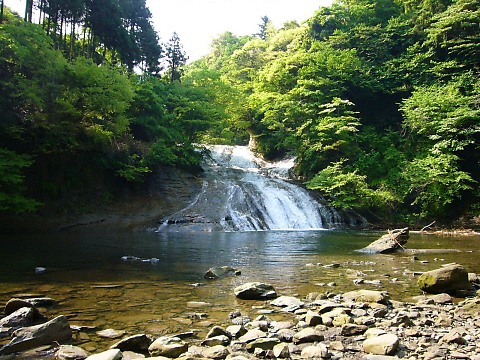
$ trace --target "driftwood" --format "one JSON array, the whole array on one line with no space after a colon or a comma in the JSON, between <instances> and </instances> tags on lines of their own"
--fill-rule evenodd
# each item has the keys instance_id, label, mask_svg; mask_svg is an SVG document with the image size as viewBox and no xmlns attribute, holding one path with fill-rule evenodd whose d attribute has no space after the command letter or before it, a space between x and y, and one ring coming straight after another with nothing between
<instances>
[{"instance_id":1,"label":"driftwood","mask_svg":"<svg viewBox=\"0 0 480 360\"><path fill-rule=\"evenodd\" d=\"M374 253L389 253L401 251L405 251L404 245L406 244L409 237L409 227L401 229L389 230L387 234L384 235L380 238L359 251L363 252Z\"/></svg>"}]
</instances>

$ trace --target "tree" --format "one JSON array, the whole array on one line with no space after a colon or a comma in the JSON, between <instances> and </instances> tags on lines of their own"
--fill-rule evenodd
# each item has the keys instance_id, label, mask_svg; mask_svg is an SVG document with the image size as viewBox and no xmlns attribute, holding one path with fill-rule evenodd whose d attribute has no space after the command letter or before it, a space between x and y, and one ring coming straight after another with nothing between
<instances>
[{"instance_id":1,"label":"tree","mask_svg":"<svg viewBox=\"0 0 480 360\"><path fill-rule=\"evenodd\" d=\"M259 26L259 33L258 33L254 35L262 40L266 40L270 36L273 31L273 25L271 21L268 17L269 16L264 16L261 18L262 22Z\"/></svg>"},{"instance_id":2,"label":"tree","mask_svg":"<svg viewBox=\"0 0 480 360\"><path fill-rule=\"evenodd\" d=\"M0 25L3 21L4 13L4 0L1 0L0 15Z\"/></svg>"},{"instance_id":3,"label":"tree","mask_svg":"<svg viewBox=\"0 0 480 360\"><path fill-rule=\"evenodd\" d=\"M185 65L188 58L183 50L183 47L180 41L178 34L174 32L171 39L164 45L165 51L165 60L167 64L167 71L170 82L180 80L182 73L182 66Z\"/></svg>"},{"instance_id":4,"label":"tree","mask_svg":"<svg viewBox=\"0 0 480 360\"><path fill-rule=\"evenodd\" d=\"M25 197L24 193L25 189L23 170L32 164L32 159L27 155L20 155L12 151L6 149L0 148L0 212L10 212L21 213L35 210L39 205L38 201Z\"/></svg>"}]
</instances>

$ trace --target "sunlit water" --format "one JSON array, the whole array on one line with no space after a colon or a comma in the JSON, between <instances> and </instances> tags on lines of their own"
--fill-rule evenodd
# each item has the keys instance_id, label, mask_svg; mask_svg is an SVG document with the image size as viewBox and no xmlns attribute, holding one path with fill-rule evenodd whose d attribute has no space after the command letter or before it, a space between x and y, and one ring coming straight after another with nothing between
<instances>
[{"instance_id":1,"label":"sunlit water","mask_svg":"<svg viewBox=\"0 0 480 360\"><path fill-rule=\"evenodd\" d=\"M62 233L54 235L32 235L2 239L0 257L0 300L3 304L11 298L25 293L51 297L60 302L56 308L42 310L49 316L60 314L68 316L71 324L93 326L98 330L109 328L124 330L129 334L144 332L154 335L168 334L197 329L201 337L211 324L226 324L228 312L238 309L252 317L257 316L258 309L251 306L263 306L263 302L247 302L236 299L233 293L233 287L249 281L260 281L273 284L280 295L297 295L304 298L309 292L339 292L363 288L387 290L394 299L407 300L413 296L420 295L413 272L430 270L450 262L457 262L465 266L469 272L480 273L480 237L439 237L412 235L407 244L408 249L453 249L458 252L445 251L417 254L418 260L412 260L412 254L380 255L364 254L356 251L379 237L380 233L328 231L264 231L266 232L196 233ZM209 267L228 265L242 270L240 276L208 281L202 277ZM113 341L102 340L92 332L83 335L78 341L89 350L101 349ZM354 285L353 279L381 280L381 285ZM125 256L133 256L143 259L159 259L152 262L121 260ZM206 307L192 307L191 301L211 303ZM38 265L47 268L44 274L34 274ZM340 268L326 268L321 265L340 263ZM207 313L207 318L198 319L193 313ZM337 286L328 286L333 281Z\"/></svg>"}]
</instances>

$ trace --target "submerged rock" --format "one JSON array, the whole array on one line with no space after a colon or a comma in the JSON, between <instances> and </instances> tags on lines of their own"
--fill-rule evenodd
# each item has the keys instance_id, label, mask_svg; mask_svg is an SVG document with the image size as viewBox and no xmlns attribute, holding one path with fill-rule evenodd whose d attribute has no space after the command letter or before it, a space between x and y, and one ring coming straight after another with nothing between
<instances>
[{"instance_id":1,"label":"submerged rock","mask_svg":"<svg viewBox=\"0 0 480 360\"><path fill-rule=\"evenodd\" d=\"M371 253L390 253L404 250L403 245L406 244L409 237L409 227L401 229L397 229L390 231L379 239L373 242L366 247L358 251L364 252Z\"/></svg>"},{"instance_id":2,"label":"submerged rock","mask_svg":"<svg viewBox=\"0 0 480 360\"><path fill-rule=\"evenodd\" d=\"M460 290L469 290L472 286L468 280L468 273L463 266L456 264L448 264L441 268L423 273L418 280L418 284L421 290L433 294L445 293L452 294Z\"/></svg>"},{"instance_id":3,"label":"submerged rock","mask_svg":"<svg viewBox=\"0 0 480 360\"><path fill-rule=\"evenodd\" d=\"M211 268L205 273L204 277L207 279L215 279L231 275L235 275L236 276L241 275L241 271L232 267L228 266L224 266L220 267L215 267Z\"/></svg>"}]
</instances>

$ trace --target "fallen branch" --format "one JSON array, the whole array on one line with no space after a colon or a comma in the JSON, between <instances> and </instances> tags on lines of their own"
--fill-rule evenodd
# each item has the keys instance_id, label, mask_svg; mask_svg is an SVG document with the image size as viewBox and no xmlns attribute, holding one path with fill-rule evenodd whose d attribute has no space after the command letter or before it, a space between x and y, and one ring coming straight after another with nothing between
<instances>
[{"instance_id":1,"label":"fallen branch","mask_svg":"<svg viewBox=\"0 0 480 360\"><path fill-rule=\"evenodd\" d=\"M420 232L424 232L423 231L431 226L436 223L436 220L431 223L423 227L420 231Z\"/></svg>"}]
</instances>

